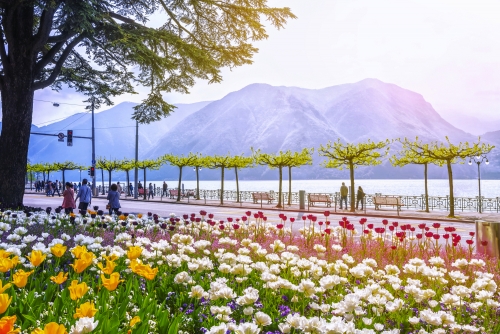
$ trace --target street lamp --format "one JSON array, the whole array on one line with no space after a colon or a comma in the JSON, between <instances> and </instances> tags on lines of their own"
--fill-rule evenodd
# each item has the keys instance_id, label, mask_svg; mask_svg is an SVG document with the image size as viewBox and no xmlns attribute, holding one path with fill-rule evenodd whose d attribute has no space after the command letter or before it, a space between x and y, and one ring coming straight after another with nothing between
<instances>
[{"instance_id":1,"label":"street lamp","mask_svg":"<svg viewBox=\"0 0 500 334\"><path fill-rule=\"evenodd\" d=\"M472 165L473 162L477 164L478 170L478 187L479 191L478 208L479 213L482 213L482 208L481 189L481 185L480 168L480 164L484 161L487 166L489 163L488 159L487 159L486 155L482 154L474 157L470 157L468 164Z\"/></svg>"}]
</instances>

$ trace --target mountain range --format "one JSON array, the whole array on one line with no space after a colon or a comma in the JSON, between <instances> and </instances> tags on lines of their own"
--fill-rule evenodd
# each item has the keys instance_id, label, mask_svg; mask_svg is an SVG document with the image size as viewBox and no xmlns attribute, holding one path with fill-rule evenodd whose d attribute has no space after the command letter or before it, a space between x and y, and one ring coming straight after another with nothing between
<instances>
[{"instance_id":1,"label":"mountain range","mask_svg":"<svg viewBox=\"0 0 500 334\"><path fill-rule=\"evenodd\" d=\"M185 154L189 152L198 152L209 155L216 154L249 154L251 147L267 152L277 152L281 150L299 150L305 147L316 147L339 138L344 142L375 141L406 137L413 139L417 136L425 141L444 141L447 135L452 142L467 141L476 141L477 137L458 129L443 119L420 94L374 79L366 79L356 83L339 85L316 90L293 87L278 87L265 84L253 84L231 93L217 101L188 104L179 104L171 116L149 125L139 125L139 158L155 158L166 153ZM108 158L133 158L135 150L135 122L130 118L134 103L126 102L95 115L96 139L96 155ZM69 160L88 165L90 161L90 140L75 138L73 148L57 141L57 137L33 136L30 143L29 157L32 162ZM409 166L395 169L386 160L381 166L360 168L356 170L356 177L367 178L423 178L422 166ZM74 136L90 136L90 114L76 114L62 121L38 128L37 132L56 133L74 129ZM306 166L293 170L293 178L310 179L346 178L346 171L326 169L318 165L322 158L315 156L314 166ZM263 167L243 170L239 174L242 179L272 179L277 177L277 172ZM160 180L177 178L178 169L168 166L149 173L148 179ZM472 178L476 176L475 170L467 165L459 165L453 169L455 178ZM431 167L429 177L434 178L445 178L447 173L445 168ZM484 134L483 140L500 145L500 131ZM499 177L496 167L481 171L484 177ZM219 171L203 172L204 179L218 179ZM492 152L490 166L497 166L498 155ZM185 178L192 178L194 173L188 173Z\"/></svg>"}]
</instances>

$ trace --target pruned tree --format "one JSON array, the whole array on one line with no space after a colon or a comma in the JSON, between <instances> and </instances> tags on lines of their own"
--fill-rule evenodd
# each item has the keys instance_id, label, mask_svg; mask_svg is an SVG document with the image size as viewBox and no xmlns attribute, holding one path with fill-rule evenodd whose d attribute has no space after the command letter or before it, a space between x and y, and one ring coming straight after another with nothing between
<instances>
[{"instance_id":1,"label":"pruned tree","mask_svg":"<svg viewBox=\"0 0 500 334\"><path fill-rule=\"evenodd\" d=\"M58 170L62 171L62 180L63 186L65 183L65 171L70 170L74 170L79 169L82 167L70 161L66 161L64 162L58 162L54 163L55 167Z\"/></svg>"},{"instance_id":2,"label":"pruned tree","mask_svg":"<svg viewBox=\"0 0 500 334\"><path fill-rule=\"evenodd\" d=\"M322 162L323 167L328 168L333 168L341 170L345 169L349 169L350 175L350 202L351 206L350 211L355 213L355 200L354 177L354 170L360 166L375 166L382 163L381 157L388 155L390 141L373 142L369 140L366 142L356 143L342 143L339 138L336 142L328 142L325 146L321 145L318 150L320 156L328 158L328 160ZM379 151L385 149L383 152Z\"/></svg>"},{"instance_id":3,"label":"pruned tree","mask_svg":"<svg viewBox=\"0 0 500 334\"><path fill-rule=\"evenodd\" d=\"M235 171L236 187L237 197L237 201L239 204L240 200L239 183L238 172L238 168L249 168L254 166L254 161L253 157L246 157L242 155L237 155L232 157L230 163L230 167L233 167Z\"/></svg>"},{"instance_id":4,"label":"pruned tree","mask_svg":"<svg viewBox=\"0 0 500 334\"><path fill-rule=\"evenodd\" d=\"M2 129L0 137L0 156L5 158L0 159L0 197L7 203L22 203L24 191L23 182L25 174L35 91L48 88L59 90L67 86L89 97L98 108L101 104L112 105L111 98L124 93L134 93L134 85L146 86L151 90L143 103L135 107L133 118L142 123L148 123L171 113L174 107L162 100L162 93L174 91L186 93L198 78L213 83L222 81L221 68L249 64L257 49L250 43L267 38L264 21L277 28L282 28L288 19L295 17L288 8L269 8L266 0L221 0L173 1L157 0L101 1L89 0L67 1L60 0L14 1L0 1L0 35L2 42L0 49L0 85L2 104ZM161 12L162 24L152 23L151 16Z\"/></svg>"},{"instance_id":5,"label":"pruned tree","mask_svg":"<svg viewBox=\"0 0 500 334\"><path fill-rule=\"evenodd\" d=\"M290 158L288 166L289 178L288 204L291 207L292 187L292 173L291 169L294 167L300 167L306 165L312 165L312 155L314 151L314 148L305 148L299 152L292 152L288 151L285 153L290 154Z\"/></svg>"},{"instance_id":6,"label":"pruned tree","mask_svg":"<svg viewBox=\"0 0 500 334\"><path fill-rule=\"evenodd\" d=\"M47 181L51 180L50 179L50 172L54 172L59 170L59 168L53 163L43 163L43 169L44 173L47 173Z\"/></svg>"},{"instance_id":7,"label":"pruned tree","mask_svg":"<svg viewBox=\"0 0 500 334\"><path fill-rule=\"evenodd\" d=\"M163 162L168 162L170 165L179 167L179 173L177 197L176 201L180 201L181 197L181 190L182 170L184 167L191 166L195 166L203 162L199 159L203 159L199 153L194 153L190 152L187 156L182 155L166 154L159 159Z\"/></svg>"},{"instance_id":8,"label":"pruned tree","mask_svg":"<svg viewBox=\"0 0 500 334\"><path fill-rule=\"evenodd\" d=\"M200 201L200 197L199 176L199 171L203 168L208 167L207 162L208 157L200 155L199 154L199 158L194 160L193 164L190 166L195 169L196 175L196 185L197 183L196 190L196 199Z\"/></svg>"},{"instance_id":9,"label":"pruned tree","mask_svg":"<svg viewBox=\"0 0 500 334\"><path fill-rule=\"evenodd\" d=\"M221 183L220 204L223 205L224 203L224 177L225 169L233 167L233 157L228 153L229 154L224 156L222 155L218 155L208 156L207 159L207 167L213 169L221 168Z\"/></svg>"},{"instance_id":10,"label":"pruned tree","mask_svg":"<svg viewBox=\"0 0 500 334\"><path fill-rule=\"evenodd\" d=\"M155 170L159 169L162 164L163 163L161 159L146 159L141 161L137 161L136 165L138 169L142 169L143 170L144 182L144 198L146 201L147 191L147 186L146 173L147 169L154 170Z\"/></svg>"},{"instance_id":11,"label":"pruned tree","mask_svg":"<svg viewBox=\"0 0 500 334\"><path fill-rule=\"evenodd\" d=\"M390 161L393 166L402 167L409 164L424 165L424 177L425 199L425 212L429 213L429 205L428 182L428 165L436 161L426 155L425 157L423 150L418 147L422 147L422 143L417 136L414 142L413 142L404 137L404 140L398 139L402 146L401 150L395 155L390 158Z\"/></svg>"},{"instance_id":12,"label":"pruned tree","mask_svg":"<svg viewBox=\"0 0 500 334\"><path fill-rule=\"evenodd\" d=\"M126 193L130 195L131 195L129 186L130 182L129 172L134 169L135 169L135 161L126 159L124 159L119 161L119 166L118 170L125 171L126 173L126 181L127 179L126 188Z\"/></svg>"},{"instance_id":13,"label":"pruned tree","mask_svg":"<svg viewBox=\"0 0 500 334\"><path fill-rule=\"evenodd\" d=\"M452 218L455 217L455 210L453 180L452 164L457 163L464 163L465 159L470 157L489 153L495 146L483 143L481 143L479 137L478 142L470 144L467 142L463 143L461 142L456 145L450 142L449 137L446 137L446 143L438 142L424 143L418 142L414 144L415 149L420 150L425 158L432 159L434 163L440 166L447 166L449 186L449 203L450 211L448 217Z\"/></svg>"},{"instance_id":14,"label":"pruned tree","mask_svg":"<svg viewBox=\"0 0 500 334\"><path fill-rule=\"evenodd\" d=\"M260 165L267 166L272 169L277 168L279 172L279 183L278 198L278 202L276 207L281 208L283 207L282 198L282 186L283 172L283 168L289 166L293 159L291 151L287 151L285 152L281 151L277 154L263 153L259 150L255 151L252 147L252 152L255 164Z\"/></svg>"},{"instance_id":15,"label":"pruned tree","mask_svg":"<svg viewBox=\"0 0 500 334\"><path fill-rule=\"evenodd\" d=\"M106 170L108 173L108 186L110 189L112 182L112 172L116 170L120 170L122 165L122 161L115 159L109 160L103 157L99 157L96 162L96 168L101 169L102 171ZM103 187L104 189L104 175L103 178Z\"/></svg>"}]
</instances>

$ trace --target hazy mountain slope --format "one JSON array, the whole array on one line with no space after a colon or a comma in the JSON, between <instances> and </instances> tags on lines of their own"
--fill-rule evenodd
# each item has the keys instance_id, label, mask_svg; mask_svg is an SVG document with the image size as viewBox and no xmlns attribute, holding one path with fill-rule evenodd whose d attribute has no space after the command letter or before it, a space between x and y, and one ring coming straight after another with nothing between
<instances>
[{"instance_id":1,"label":"hazy mountain slope","mask_svg":"<svg viewBox=\"0 0 500 334\"><path fill-rule=\"evenodd\" d=\"M137 103L125 102L112 108L95 114L96 156L101 156L115 158L134 157L135 151L135 121L131 119L133 108ZM64 143L58 142L56 137L32 135L30 142L29 156L32 161L53 161L72 160L78 163L90 165L91 161L91 140L74 138L74 147L69 147ZM200 102L191 104L179 104L172 115L159 121L145 125L139 125L139 155L157 143L158 139L167 131L175 128L181 120L208 104L210 102ZM61 132L66 133L67 129L72 129L75 136L91 137L91 113L78 113L58 122L39 128L38 132L50 133L55 134Z\"/></svg>"},{"instance_id":2,"label":"hazy mountain slope","mask_svg":"<svg viewBox=\"0 0 500 334\"><path fill-rule=\"evenodd\" d=\"M403 137L414 138L418 136L426 141L433 140L445 141L444 135L448 135L452 141L474 140L473 136L455 128L443 119L421 95L375 79L367 79L357 83L335 86L317 90L304 89L295 87L276 87L265 84L253 84L248 86L206 106L179 123L179 127L185 129L180 137L170 130L145 156L153 158L169 152L176 153L199 152L206 154L249 153L251 146L269 153L287 149L298 150L304 147L315 147L340 138L344 141L355 142L370 139L375 141ZM385 164L379 167L359 168L356 172L359 177L408 177L421 178L422 174L418 165L395 169ZM322 159L316 157L314 166L295 169L295 176L301 178L316 178L337 177L346 173L335 170L326 170L318 165ZM241 171L242 178L267 177L276 177L276 172L260 168ZM173 176L178 172L174 169L166 168L159 172L153 172L155 176ZM446 171L441 168L432 169L430 173L436 177L446 177ZM218 174L208 171L206 176L216 178ZM460 168L455 172L458 177L469 171L461 172Z\"/></svg>"}]
</instances>

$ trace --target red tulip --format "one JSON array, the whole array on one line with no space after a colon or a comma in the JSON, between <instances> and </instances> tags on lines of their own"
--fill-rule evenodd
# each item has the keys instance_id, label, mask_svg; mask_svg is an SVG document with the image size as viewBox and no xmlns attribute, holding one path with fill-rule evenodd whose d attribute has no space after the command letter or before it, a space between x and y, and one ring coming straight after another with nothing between
<instances>
[{"instance_id":1,"label":"red tulip","mask_svg":"<svg viewBox=\"0 0 500 334\"><path fill-rule=\"evenodd\" d=\"M392 222L392 224L394 227L398 227L398 222Z\"/></svg>"},{"instance_id":2,"label":"red tulip","mask_svg":"<svg viewBox=\"0 0 500 334\"><path fill-rule=\"evenodd\" d=\"M208 213L204 210L201 210L200 213L201 216L204 216Z\"/></svg>"},{"instance_id":3,"label":"red tulip","mask_svg":"<svg viewBox=\"0 0 500 334\"><path fill-rule=\"evenodd\" d=\"M426 224L424 223L420 224L417 226L421 229L424 229L426 226Z\"/></svg>"},{"instance_id":4,"label":"red tulip","mask_svg":"<svg viewBox=\"0 0 500 334\"><path fill-rule=\"evenodd\" d=\"M306 216L302 216L302 219L305 220L308 218Z\"/></svg>"},{"instance_id":5,"label":"red tulip","mask_svg":"<svg viewBox=\"0 0 500 334\"><path fill-rule=\"evenodd\" d=\"M296 219L292 217L291 219L290 217L290 221L292 224L295 220Z\"/></svg>"},{"instance_id":6,"label":"red tulip","mask_svg":"<svg viewBox=\"0 0 500 334\"><path fill-rule=\"evenodd\" d=\"M438 240L440 237L440 235L438 234L433 234L433 238L436 240Z\"/></svg>"},{"instance_id":7,"label":"red tulip","mask_svg":"<svg viewBox=\"0 0 500 334\"><path fill-rule=\"evenodd\" d=\"M367 224L368 229L373 229L374 225L375 224Z\"/></svg>"},{"instance_id":8,"label":"red tulip","mask_svg":"<svg viewBox=\"0 0 500 334\"><path fill-rule=\"evenodd\" d=\"M234 229L235 230L239 229L240 226L238 224L234 224L232 225Z\"/></svg>"},{"instance_id":9,"label":"red tulip","mask_svg":"<svg viewBox=\"0 0 500 334\"><path fill-rule=\"evenodd\" d=\"M322 226L324 224L322 223L324 222L320 221L319 220L318 225Z\"/></svg>"},{"instance_id":10,"label":"red tulip","mask_svg":"<svg viewBox=\"0 0 500 334\"><path fill-rule=\"evenodd\" d=\"M329 235L331 234L331 229L327 229L329 228L325 229L325 233Z\"/></svg>"},{"instance_id":11,"label":"red tulip","mask_svg":"<svg viewBox=\"0 0 500 334\"><path fill-rule=\"evenodd\" d=\"M385 220L382 220L382 224L385 225L387 225L389 223L387 219L383 219Z\"/></svg>"},{"instance_id":12,"label":"red tulip","mask_svg":"<svg viewBox=\"0 0 500 334\"><path fill-rule=\"evenodd\" d=\"M388 227L390 231L394 231L395 229L395 227L394 226L390 226Z\"/></svg>"},{"instance_id":13,"label":"red tulip","mask_svg":"<svg viewBox=\"0 0 500 334\"><path fill-rule=\"evenodd\" d=\"M432 232L426 232L425 235L428 239L429 238L433 237L434 233Z\"/></svg>"},{"instance_id":14,"label":"red tulip","mask_svg":"<svg viewBox=\"0 0 500 334\"><path fill-rule=\"evenodd\" d=\"M397 248L397 246L393 245L391 247L392 250L396 250Z\"/></svg>"},{"instance_id":15,"label":"red tulip","mask_svg":"<svg viewBox=\"0 0 500 334\"><path fill-rule=\"evenodd\" d=\"M364 232L364 234L369 234L370 232L370 231L366 229L362 232Z\"/></svg>"},{"instance_id":16,"label":"red tulip","mask_svg":"<svg viewBox=\"0 0 500 334\"><path fill-rule=\"evenodd\" d=\"M417 239L422 239L423 237L424 236L420 233L419 233L417 234L416 235Z\"/></svg>"},{"instance_id":17,"label":"red tulip","mask_svg":"<svg viewBox=\"0 0 500 334\"><path fill-rule=\"evenodd\" d=\"M443 238L447 240L448 238L449 240L450 235L449 234L445 234L444 233Z\"/></svg>"},{"instance_id":18,"label":"red tulip","mask_svg":"<svg viewBox=\"0 0 500 334\"><path fill-rule=\"evenodd\" d=\"M475 232L471 232L473 231L469 232L469 235L473 237L475 234Z\"/></svg>"},{"instance_id":19,"label":"red tulip","mask_svg":"<svg viewBox=\"0 0 500 334\"><path fill-rule=\"evenodd\" d=\"M209 214L208 217L208 218L213 219L214 217L214 215L213 214Z\"/></svg>"},{"instance_id":20,"label":"red tulip","mask_svg":"<svg viewBox=\"0 0 500 334\"><path fill-rule=\"evenodd\" d=\"M280 229L282 229L284 226L284 224L277 224L277 228Z\"/></svg>"},{"instance_id":21,"label":"red tulip","mask_svg":"<svg viewBox=\"0 0 500 334\"><path fill-rule=\"evenodd\" d=\"M328 217L330 215L330 211L325 211L324 214L325 217Z\"/></svg>"},{"instance_id":22,"label":"red tulip","mask_svg":"<svg viewBox=\"0 0 500 334\"><path fill-rule=\"evenodd\" d=\"M224 225L219 225L219 229L224 230Z\"/></svg>"},{"instance_id":23,"label":"red tulip","mask_svg":"<svg viewBox=\"0 0 500 334\"><path fill-rule=\"evenodd\" d=\"M251 211L247 211L244 213L248 216L251 216Z\"/></svg>"},{"instance_id":24,"label":"red tulip","mask_svg":"<svg viewBox=\"0 0 500 334\"><path fill-rule=\"evenodd\" d=\"M466 239L466 243L470 245L471 245L475 242L471 239L468 239L467 241Z\"/></svg>"},{"instance_id":25,"label":"red tulip","mask_svg":"<svg viewBox=\"0 0 500 334\"><path fill-rule=\"evenodd\" d=\"M229 217L228 216L227 221L231 223L233 220L233 218Z\"/></svg>"},{"instance_id":26,"label":"red tulip","mask_svg":"<svg viewBox=\"0 0 500 334\"><path fill-rule=\"evenodd\" d=\"M487 246L488 242L489 241L484 240L482 241L481 242L482 247L483 246Z\"/></svg>"},{"instance_id":27,"label":"red tulip","mask_svg":"<svg viewBox=\"0 0 500 334\"><path fill-rule=\"evenodd\" d=\"M242 218L242 221L246 222L244 221L247 221L247 217L246 216L242 216L241 220Z\"/></svg>"},{"instance_id":28,"label":"red tulip","mask_svg":"<svg viewBox=\"0 0 500 334\"><path fill-rule=\"evenodd\" d=\"M361 225L365 224L367 221L367 219L365 218L361 218L359 222Z\"/></svg>"},{"instance_id":29,"label":"red tulip","mask_svg":"<svg viewBox=\"0 0 500 334\"><path fill-rule=\"evenodd\" d=\"M432 227L437 229L440 228L440 223L434 223L433 222Z\"/></svg>"}]
</instances>

